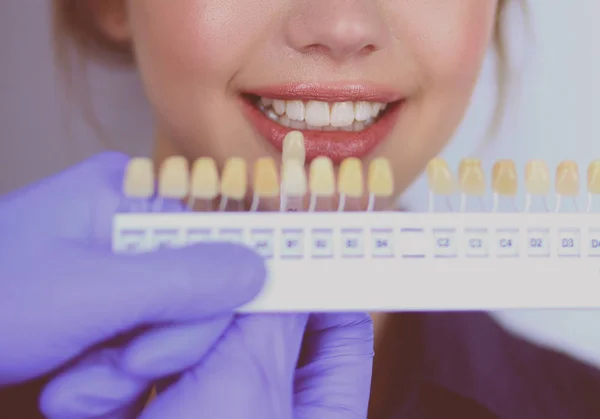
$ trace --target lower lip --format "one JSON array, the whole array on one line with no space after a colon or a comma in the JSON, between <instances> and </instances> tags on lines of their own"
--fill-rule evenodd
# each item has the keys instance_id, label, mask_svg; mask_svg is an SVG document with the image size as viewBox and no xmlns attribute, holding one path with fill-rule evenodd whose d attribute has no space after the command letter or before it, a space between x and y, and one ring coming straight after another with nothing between
<instances>
[{"instance_id":1,"label":"lower lip","mask_svg":"<svg viewBox=\"0 0 600 419\"><path fill-rule=\"evenodd\" d=\"M305 138L306 158L308 162L320 156L327 156L336 164L350 157L362 158L370 154L378 145L384 141L395 125L404 102L394 103L376 122L359 132L335 131L321 131L301 130ZM248 117L260 134L280 152L282 152L283 140L288 133L296 130L284 126L270 119L255 106L247 100L243 99L244 109Z\"/></svg>"}]
</instances>

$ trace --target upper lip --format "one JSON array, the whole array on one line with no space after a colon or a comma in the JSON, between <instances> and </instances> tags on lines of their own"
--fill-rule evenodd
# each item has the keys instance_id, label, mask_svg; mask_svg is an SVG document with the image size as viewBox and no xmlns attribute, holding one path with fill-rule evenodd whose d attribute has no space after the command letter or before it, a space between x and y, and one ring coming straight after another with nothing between
<instances>
[{"instance_id":1,"label":"upper lip","mask_svg":"<svg viewBox=\"0 0 600 419\"><path fill-rule=\"evenodd\" d=\"M353 83L288 83L279 85L264 87L246 91L246 93L273 99L290 100L296 99L301 100L311 100L327 102L362 101L371 102L390 103L398 101L402 99L402 95L397 91L392 88L373 84Z\"/></svg>"}]
</instances>

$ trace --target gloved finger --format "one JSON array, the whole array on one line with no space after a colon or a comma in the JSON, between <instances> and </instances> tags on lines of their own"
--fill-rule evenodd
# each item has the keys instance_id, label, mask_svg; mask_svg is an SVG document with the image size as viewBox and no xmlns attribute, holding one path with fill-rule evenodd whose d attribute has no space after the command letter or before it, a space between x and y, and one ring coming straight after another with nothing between
<instances>
[{"instance_id":1,"label":"gloved finger","mask_svg":"<svg viewBox=\"0 0 600 419\"><path fill-rule=\"evenodd\" d=\"M133 255L116 255L108 250L86 249L63 243L44 247L44 255L29 254L30 260L10 260L0 268L0 336L11 336L11 339L0 339L0 352L5 357L0 365L0 384L29 379L46 372L77 356L89 347L140 326L166 322L184 322L213 317L221 313L228 313L252 299L261 289L266 275L264 260L248 248L226 243L199 244L188 248ZM45 265L41 266L30 261L42 260Z\"/></svg>"},{"instance_id":2,"label":"gloved finger","mask_svg":"<svg viewBox=\"0 0 600 419\"><path fill-rule=\"evenodd\" d=\"M119 417L134 417L130 415L139 405L140 398L144 396L154 381L180 373L199 363L209 350L219 339L230 324L233 316L227 315L201 322L182 325L173 325L152 329L133 340L124 348L101 349L90 354L80 361L63 372L47 385L40 398L40 408L45 415L50 418L76 417L82 419L102 417L109 415L111 419Z\"/></svg>"},{"instance_id":3,"label":"gloved finger","mask_svg":"<svg viewBox=\"0 0 600 419\"><path fill-rule=\"evenodd\" d=\"M366 314L354 313L356 314L312 314L309 320L295 377L295 419L311 419L317 417L326 417L330 419L363 419L367 417L374 351L373 328L371 318Z\"/></svg>"},{"instance_id":4,"label":"gloved finger","mask_svg":"<svg viewBox=\"0 0 600 419\"><path fill-rule=\"evenodd\" d=\"M238 317L219 342L199 365L183 374L178 380L163 392L146 409L141 415L141 419L161 419L165 418L194 419L200 416L210 418L238 418L293 419L293 377L308 316L303 314L274 315L250 315Z\"/></svg>"}]
</instances>

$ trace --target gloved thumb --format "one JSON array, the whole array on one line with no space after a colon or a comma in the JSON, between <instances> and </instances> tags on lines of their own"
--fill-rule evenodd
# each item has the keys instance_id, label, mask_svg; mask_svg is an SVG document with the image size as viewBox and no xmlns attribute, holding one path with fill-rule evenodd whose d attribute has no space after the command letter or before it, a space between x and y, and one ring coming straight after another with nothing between
<instances>
[{"instance_id":1,"label":"gloved thumb","mask_svg":"<svg viewBox=\"0 0 600 419\"><path fill-rule=\"evenodd\" d=\"M239 315L220 341L199 365L184 374L154 400L140 418L145 419L156 419L168 417L175 417L179 419L192 419L197 417L199 412L208 417L230 418L253 417L264 419L294 419L294 375L308 318L306 314Z\"/></svg>"}]
</instances>

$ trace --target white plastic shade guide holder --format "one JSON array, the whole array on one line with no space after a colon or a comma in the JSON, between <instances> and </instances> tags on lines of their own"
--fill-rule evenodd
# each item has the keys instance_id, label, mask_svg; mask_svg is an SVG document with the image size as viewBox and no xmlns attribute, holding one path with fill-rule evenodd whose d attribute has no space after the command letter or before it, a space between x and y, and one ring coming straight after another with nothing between
<instances>
[{"instance_id":1,"label":"white plastic shade guide holder","mask_svg":"<svg viewBox=\"0 0 600 419\"><path fill-rule=\"evenodd\" d=\"M389 212L355 213L169 213L119 214L114 218L113 249L119 253L150 252L162 246L177 247L208 241L235 241L253 248L266 259L269 273L265 287L258 297L239 311L246 312L333 311L444 311L523 309L600 308L600 218L595 214L550 213L536 215L513 213L395 213Z\"/></svg>"}]
</instances>

